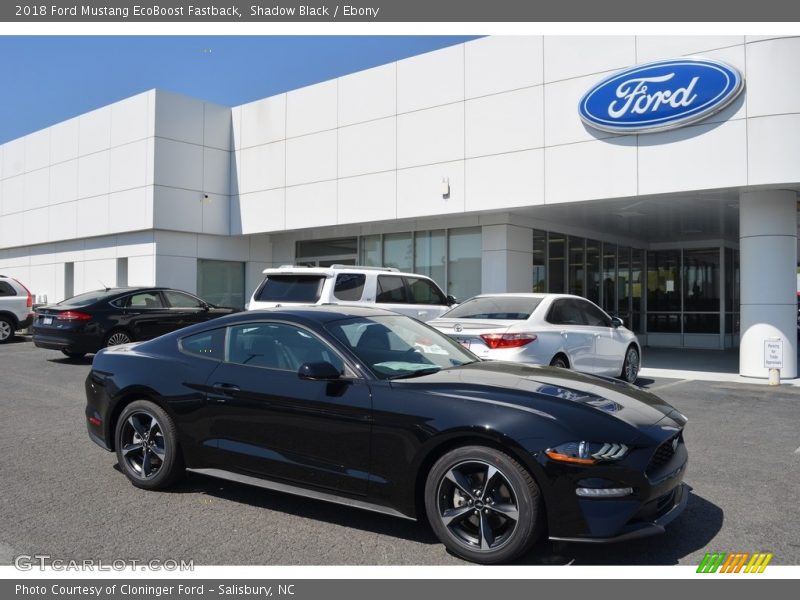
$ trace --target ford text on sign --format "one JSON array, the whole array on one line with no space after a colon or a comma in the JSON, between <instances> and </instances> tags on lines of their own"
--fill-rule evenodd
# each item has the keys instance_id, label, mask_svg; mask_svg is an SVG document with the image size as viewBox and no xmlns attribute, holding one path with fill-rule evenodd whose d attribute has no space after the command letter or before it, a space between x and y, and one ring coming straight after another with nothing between
<instances>
[{"instance_id":1,"label":"ford text on sign","mask_svg":"<svg viewBox=\"0 0 800 600\"><path fill-rule=\"evenodd\" d=\"M634 134L667 130L697 122L719 111L736 98L743 88L742 78L736 69L719 61L697 58L688 58L662 61L635 66L617 73L603 80L590 89L579 101L580 118L589 126L608 132L628 134Z\"/></svg>"}]
</instances>

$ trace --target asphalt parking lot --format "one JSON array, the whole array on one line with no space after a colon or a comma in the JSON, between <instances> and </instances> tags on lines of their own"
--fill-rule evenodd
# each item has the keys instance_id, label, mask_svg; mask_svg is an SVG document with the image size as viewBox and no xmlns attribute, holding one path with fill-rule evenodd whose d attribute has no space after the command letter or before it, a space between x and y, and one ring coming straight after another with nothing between
<instances>
[{"instance_id":1,"label":"asphalt parking lot","mask_svg":"<svg viewBox=\"0 0 800 600\"><path fill-rule=\"evenodd\" d=\"M0 564L10 564L17 554L45 554L64 560L193 559L196 565L215 564L321 565L325 564L404 565L463 564L445 551L427 525L193 475L172 491L156 493L135 489L116 468L116 457L90 442L85 429L83 383L92 360L70 361L57 352L36 349L27 337L0 347ZM661 536L609 546L542 543L519 562L526 564L637 565L698 565L705 552L773 552L772 564L800 564L798 492L800 488L800 388L646 378L640 381L690 417L685 436L691 458L686 480L693 488L686 512Z\"/></svg>"}]
</instances>

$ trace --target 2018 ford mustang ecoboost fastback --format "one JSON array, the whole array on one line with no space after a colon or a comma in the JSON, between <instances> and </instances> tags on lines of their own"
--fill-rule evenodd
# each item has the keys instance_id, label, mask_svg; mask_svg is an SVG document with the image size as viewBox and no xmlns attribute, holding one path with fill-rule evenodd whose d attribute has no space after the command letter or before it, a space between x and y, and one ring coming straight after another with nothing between
<instances>
[{"instance_id":1,"label":"2018 ford mustang ecoboost fastback","mask_svg":"<svg viewBox=\"0 0 800 600\"><path fill-rule=\"evenodd\" d=\"M474 562L506 562L525 552L540 536L572 541L617 541L659 532L684 509L688 496L682 481L687 460L683 436L685 417L654 395L626 383L555 368L481 360L443 334L409 317L369 307L323 306L239 313L177 331L146 342L112 347L98 352L86 382L88 431L94 442L115 453L123 473L138 487L160 490L171 483L186 470L413 519L426 516L439 539L454 553Z\"/></svg>"}]
</instances>

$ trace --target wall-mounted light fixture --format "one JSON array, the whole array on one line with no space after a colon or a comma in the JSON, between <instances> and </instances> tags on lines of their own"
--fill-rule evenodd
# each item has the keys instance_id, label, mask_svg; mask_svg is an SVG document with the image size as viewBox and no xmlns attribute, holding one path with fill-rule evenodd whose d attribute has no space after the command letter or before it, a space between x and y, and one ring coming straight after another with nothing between
<instances>
[{"instance_id":1,"label":"wall-mounted light fixture","mask_svg":"<svg viewBox=\"0 0 800 600\"><path fill-rule=\"evenodd\" d=\"M449 177L446 176L442 178L441 187L441 194L443 199L449 198L450 194L450 190Z\"/></svg>"}]
</instances>

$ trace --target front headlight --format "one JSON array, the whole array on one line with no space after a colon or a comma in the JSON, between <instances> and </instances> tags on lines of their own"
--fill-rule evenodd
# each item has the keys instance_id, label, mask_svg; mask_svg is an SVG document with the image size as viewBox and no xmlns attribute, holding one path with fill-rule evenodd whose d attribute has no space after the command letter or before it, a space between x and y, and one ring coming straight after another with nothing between
<instances>
[{"instance_id":1,"label":"front headlight","mask_svg":"<svg viewBox=\"0 0 800 600\"><path fill-rule=\"evenodd\" d=\"M580 441L564 443L552 448L545 450L545 454L552 460L560 462L589 465L602 462L615 461L624 457L629 451L629 447L624 444L614 443L601 443Z\"/></svg>"}]
</instances>

